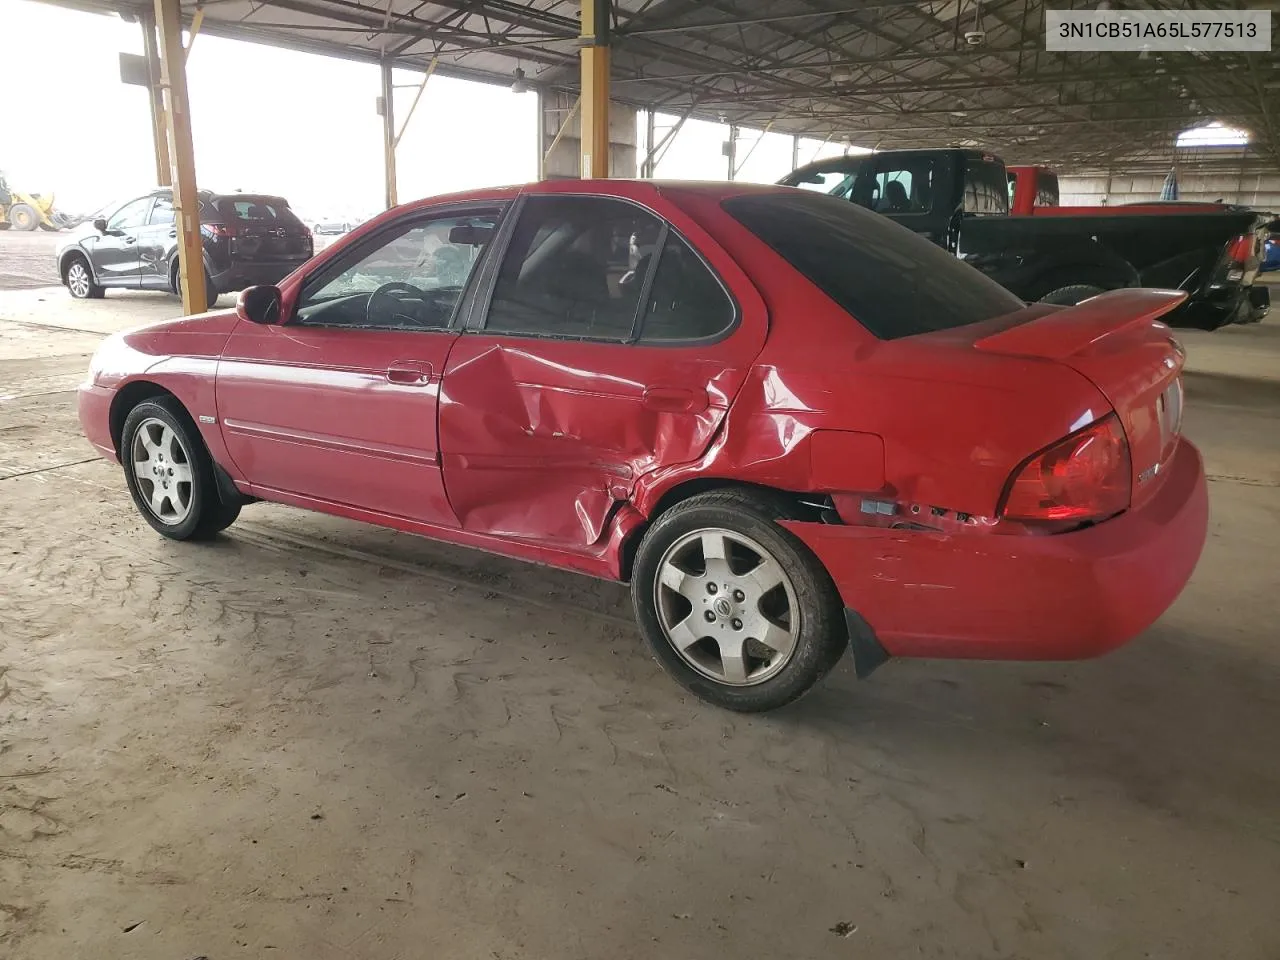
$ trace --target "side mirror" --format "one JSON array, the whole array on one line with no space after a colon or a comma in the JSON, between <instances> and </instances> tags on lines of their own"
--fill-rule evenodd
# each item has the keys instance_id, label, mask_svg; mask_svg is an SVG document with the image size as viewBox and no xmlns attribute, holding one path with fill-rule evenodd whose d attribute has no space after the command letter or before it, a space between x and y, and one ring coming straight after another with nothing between
<instances>
[{"instance_id":1,"label":"side mirror","mask_svg":"<svg viewBox=\"0 0 1280 960\"><path fill-rule=\"evenodd\" d=\"M241 319L260 325L277 325L281 319L282 294L279 288L273 285L259 285L247 288L239 294L236 308L237 314Z\"/></svg>"},{"instance_id":2,"label":"side mirror","mask_svg":"<svg viewBox=\"0 0 1280 960\"><path fill-rule=\"evenodd\" d=\"M103 218L98 218L93 221L92 226L100 233L105 235L107 232L107 221Z\"/></svg>"}]
</instances>

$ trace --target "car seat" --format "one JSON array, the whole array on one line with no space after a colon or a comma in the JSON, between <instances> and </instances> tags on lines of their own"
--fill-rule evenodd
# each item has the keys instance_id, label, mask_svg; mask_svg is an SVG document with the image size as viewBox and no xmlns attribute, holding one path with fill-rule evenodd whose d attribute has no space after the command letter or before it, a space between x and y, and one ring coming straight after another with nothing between
<instances>
[{"instance_id":1,"label":"car seat","mask_svg":"<svg viewBox=\"0 0 1280 960\"><path fill-rule=\"evenodd\" d=\"M889 181L885 186L884 209L890 212L904 212L909 208L910 202L906 189L900 181Z\"/></svg>"}]
</instances>

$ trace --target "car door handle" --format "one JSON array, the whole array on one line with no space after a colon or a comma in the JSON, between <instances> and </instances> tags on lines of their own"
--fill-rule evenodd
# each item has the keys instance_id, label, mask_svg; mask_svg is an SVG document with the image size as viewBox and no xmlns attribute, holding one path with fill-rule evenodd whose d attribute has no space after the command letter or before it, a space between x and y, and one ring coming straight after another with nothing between
<instances>
[{"instance_id":1,"label":"car door handle","mask_svg":"<svg viewBox=\"0 0 1280 960\"><path fill-rule=\"evenodd\" d=\"M417 362L401 362L389 366L386 371L386 379L392 383L412 385L424 385L430 382L432 373L432 368L430 364Z\"/></svg>"},{"instance_id":2,"label":"car door handle","mask_svg":"<svg viewBox=\"0 0 1280 960\"><path fill-rule=\"evenodd\" d=\"M168 237L172 239L177 237L176 228L168 233Z\"/></svg>"},{"instance_id":3,"label":"car door handle","mask_svg":"<svg viewBox=\"0 0 1280 960\"><path fill-rule=\"evenodd\" d=\"M706 389L698 390L692 388L655 386L645 388L643 395L643 406L647 409L660 412L697 413L707 409L709 402Z\"/></svg>"},{"instance_id":4,"label":"car door handle","mask_svg":"<svg viewBox=\"0 0 1280 960\"><path fill-rule=\"evenodd\" d=\"M136 243L138 238L131 236L127 236L123 238L123 243L127 245Z\"/></svg>"}]
</instances>

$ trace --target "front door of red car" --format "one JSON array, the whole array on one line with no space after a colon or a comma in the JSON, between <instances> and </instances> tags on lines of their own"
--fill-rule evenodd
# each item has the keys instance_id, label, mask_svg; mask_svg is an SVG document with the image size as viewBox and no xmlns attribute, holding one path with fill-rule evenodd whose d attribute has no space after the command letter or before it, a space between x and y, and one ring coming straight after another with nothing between
<instances>
[{"instance_id":1,"label":"front door of red car","mask_svg":"<svg viewBox=\"0 0 1280 960\"><path fill-rule=\"evenodd\" d=\"M238 323L224 349L217 376L216 399L223 436L232 459L254 488L268 495L319 507L345 506L424 523L456 525L442 488L437 439L438 392L450 349L458 336L452 321L470 275L492 233L497 214L492 208L467 207L393 223L325 264L302 284L291 319L279 327Z\"/></svg>"},{"instance_id":2,"label":"front door of red car","mask_svg":"<svg viewBox=\"0 0 1280 960\"><path fill-rule=\"evenodd\" d=\"M464 529L584 549L599 539L614 506L627 498L638 476L662 466L694 460L708 447L761 344L764 331L737 326L737 307L719 278L681 235L644 207L616 198L556 194L525 197L500 262L494 262L469 326L451 352L442 387L440 421L442 460L448 498Z\"/></svg>"}]
</instances>

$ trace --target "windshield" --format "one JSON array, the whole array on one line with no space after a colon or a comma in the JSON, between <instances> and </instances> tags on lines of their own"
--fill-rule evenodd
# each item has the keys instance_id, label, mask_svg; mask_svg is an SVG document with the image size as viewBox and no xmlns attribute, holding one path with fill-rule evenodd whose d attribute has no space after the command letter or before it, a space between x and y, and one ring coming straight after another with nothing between
<instances>
[{"instance_id":1,"label":"windshield","mask_svg":"<svg viewBox=\"0 0 1280 960\"><path fill-rule=\"evenodd\" d=\"M724 201L725 209L877 337L885 340L976 323L1021 309L1023 302L977 270L906 228L846 201L802 191L787 191L771 194L742 196Z\"/></svg>"}]
</instances>

